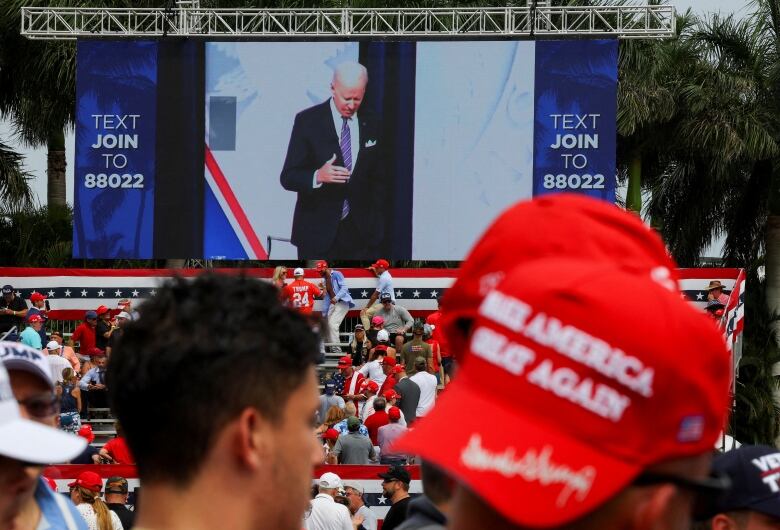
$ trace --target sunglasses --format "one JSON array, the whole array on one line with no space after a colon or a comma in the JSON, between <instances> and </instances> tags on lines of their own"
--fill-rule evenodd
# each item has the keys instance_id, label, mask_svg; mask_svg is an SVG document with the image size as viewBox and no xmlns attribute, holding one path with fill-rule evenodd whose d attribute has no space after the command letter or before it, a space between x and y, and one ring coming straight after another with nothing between
<instances>
[{"instance_id":1,"label":"sunglasses","mask_svg":"<svg viewBox=\"0 0 780 530\"><path fill-rule=\"evenodd\" d=\"M60 398L53 394L39 394L41 395L32 396L22 400L17 400L18 404L24 408L30 416L40 419L49 417L60 413Z\"/></svg>"}]
</instances>

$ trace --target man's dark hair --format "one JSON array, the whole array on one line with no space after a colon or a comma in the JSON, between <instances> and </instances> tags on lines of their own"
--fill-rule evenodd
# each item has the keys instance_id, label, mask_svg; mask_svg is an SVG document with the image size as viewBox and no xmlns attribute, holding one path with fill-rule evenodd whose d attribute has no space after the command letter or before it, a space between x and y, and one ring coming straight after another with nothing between
<instances>
[{"instance_id":1,"label":"man's dark hair","mask_svg":"<svg viewBox=\"0 0 780 530\"><path fill-rule=\"evenodd\" d=\"M318 339L303 316L281 305L277 289L269 284L253 278L207 274L190 281L178 278L159 289L156 295L142 306L140 318L128 324L112 355L107 374L111 405L125 431L130 448L136 459L140 480L166 482L184 486L195 476L221 430L245 408L254 407L270 421L279 421L289 396L300 386L318 354Z\"/></svg>"},{"instance_id":2,"label":"man's dark hair","mask_svg":"<svg viewBox=\"0 0 780 530\"><path fill-rule=\"evenodd\" d=\"M375 411L384 411L386 407L386 399L382 397L378 397L374 399L373 407Z\"/></svg>"}]
</instances>

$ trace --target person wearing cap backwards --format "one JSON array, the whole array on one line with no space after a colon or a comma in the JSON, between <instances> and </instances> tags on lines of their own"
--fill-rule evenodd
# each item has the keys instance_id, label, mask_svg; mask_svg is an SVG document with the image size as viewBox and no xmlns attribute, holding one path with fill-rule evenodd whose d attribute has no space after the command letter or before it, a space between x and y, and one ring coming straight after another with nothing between
<instances>
[{"instance_id":1,"label":"person wearing cap backwards","mask_svg":"<svg viewBox=\"0 0 780 530\"><path fill-rule=\"evenodd\" d=\"M146 530L211 530L219 528L234 530L299 530L310 496L310 487L315 465L322 462L322 450L312 425L318 408L318 383L314 366L319 340L304 316L281 305L275 286L244 276L205 274L192 279L172 279L159 288L156 295L144 303L140 318L125 328L120 347L113 353L108 371L108 384L113 411L121 424L134 459L143 491L136 517L136 527Z\"/></svg>"},{"instance_id":2,"label":"person wearing cap backwards","mask_svg":"<svg viewBox=\"0 0 780 530\"><path fill-rule=\"evenodd\" d=\"M361 386L365 378L363 374L352 365L352 358L349 356L344 356L339 359L338 366L340 373L335 375L334 378L338 377L337 392L343 397L345 401L352 401L357 409L359 402L366 398L360 392Z\"/></svg>"},{"instance_id":3,"label":"person wearing cap backwards","mask_svg":"<svg viewBox=\"0 0 780 530\"><path fill-rule=\"evenodd\" d=\"M56 429L56 402L53 382L49 376L48 366L40 352L15 342L0 342L0 452L0 528L88 530L72 503L52 490L41 476L44 465L66 462L80 453L87 443L82 439Z\"/></svg>"},{"instance_id":4,"label":"person wearing cap backwards","mask_svg":"<svg viewBox=\"0 0 780 530\"><path fill-rule=\"evenodd\" d=\"M343 274L339 271L331 269L326 261L320 259L316 264L316 270L322 278L321 288L324 293L323 299L322 314L327 321L328 326L327 329L328 334L327 338L327 342L332 343L340 343L339 332L342 323L349 310L353 308L355 305L348 288Z\"/></svg>"},{"instance_id":5,"label":"person wearing cap backwards","mask_svg":"<svg viewBox=\"0 0 780 530\"><path fill-rule=\"evenodd\" d=\"M100 494L103 487L102 477L93 471L84 471L79 474L75 481L68 484L70 491L70 497L90 530L123 530L123 525L117 514L109 509L106 504L101 498Z\"/></svg>"},{"instance_id":6,"label":"person wearing cap backwards","mask_svg":"<svg viewBox=\"0 0 780 530\"><path fill-rule=\"evenodd\" d=\"M377 311L381 309L381 305L376 303L380 299L382 294L388 295L393 303L395 302L395 292L393 286L393 279L389 271L390 266L388 261L384 259L379 259L368 268L377 276L377 287L360 313L361 320L365 328L369 328L370 322Z\"/></svg>"},{"instance_id":7,"label":"person wearing cap backwards","mask_svg":"<svg viewBox=\"0 0 780 530\"><path fill-rule=\"evenodd\" d=\"M128 312L122 311L116 315L115 322L112 326L106 348L106 356L110 358L112 351L114 351L124 331L124 326L132 320L131 316Z\"/></svg>"},{"instance_id":8,"label":"person wearing cap backwards","mask_svg":"<svg viewBox=\"0 0 780 530\"><path fill-rule=\"evenodd\" d=\"M343 410L345 406L345 401L341 396L336 394L336 382L332 379L327 379L324 384L324 394L319 396L320 403L318 412L320 421L324 422L327 412L333 405Z\"/></svg>"},{"instance_id":9,"label":"person wearing cap backwards","mask_svg":"<svg viewBox=\"0 0 780 530\"><path fill-rule=\"evenodd\" d=\"M778 481L780 474L780 453L777 448L759 445L744 445L739 448L720 454L714 458L712 466L713 475L729 477L732 486L729 492L722 495L713 497L699 506L697 517L701 520L693 525L693 530L776 530L780 528L780 499Z\"/></svg>"},{"instance_id":10,"label":"person wearing cap backwards","mask_svg":"<svg viewBox=\"0 0 780 530\"><path fill-rule=\"evenodd\" d=\"M129 486L126 478L119 476L112 476L107 479L105 486L105 501L108 508L118 516L124 529L128 530L133 527L135 517L135 513L127 508L129 493Z\"/></svg>"},{"instance_id":11,"label":"person wearing cap backwards","mask_svg":"<svg viewBox=\"0 0 780 530\"><path fill-rule=\"evenodd\" d=\"M37 292L33 292L30 296L31 307L28 310L26 315L27 319L34 314L40 315L43 320L43 324L39 332L43 346L49 342L45 329L45 326L48 319L45 306L46 296Z\"/></svg>"},{"instance_id":12,"label":"person wearing cap backwards","mask_svg":"<svg viewBox=\"0 0 780 530\"><path fill-rule=\"evenodd\" d=\"M729 404L730 360L721 334L704 315L682 299L676 285L667 281L672 273L597 259L566 258L537 259L516 267L486 291L473 324L460 373L424 420L396 444L399 450L417 454L457 480L450 523L453 530L477 528L657 529L674 530L688 528L696 493L716 494L724 483L708 478L712 448L726 420ZM633 300L613 294L630 291L646 302L639 313ZM646 338L665 329L664 345ZM680 351L687 352L685 365L678 363ZM446 435L447 444L436 443Z\"/></svg>"},{"instance_id":13,"label":"person wearing cap backwards","mask_svg":"<svg viewBox=\"0 0 780 530\"><path fill-rule=\"evenodd\" d=\"M392 505L386 515L382 526L383 530L394 530L406 520L408 515L408 507L411 500L409 493L409 489L411 478L408 472L404 466L392 466L384 473L379 473L378 476L383 479L382 483L383 495L391 501ZM490 527L478 525L472 528L488 528Z\"/></svg>"},{"instance_id":14,"label":"person wearing cap backwards","mask_svg":"<svg viewBox=\"0 0 780 530\"><path fill-rule=\"evenodd\" d=\"M304 522L305 530L353 530L353 519L348 508L335 502L334 498L342 487L342 482L339 476L331 472L326 472L317 480L318 493L311 502L311 509ZM362 521L362 517L358 516L354 519L359 525Z\"/></svg>"},{"instance_id":15,"label":"person wearing cap backwards","mask_svg":"<svg viewBox=\"0 0 780 530\"><path fill-rule=\"evenodd\" d=\"M17 296L11 284L2 286L2 297L0 300L0 338L14 327L18 328L14 334L10 334L5 338L8 340L16 340L21 329L21 326L27 314L28 309L24 300Z\"/></svg>"},{"instance_id":16,"label":"person wearing cap backwards","mask_svg":"<svg viewBox=\"0 0 780 530\"><path fill-rule=\"evenodd\" d=\"M96 309L97 319L95 330L95 346L100 349L105 351L107 347L109 338L113 327L110 320L111 316L109 307L102 305Z\"/></svg>"},{"instance_id":17,"label":"person wearing cap backwards","mask_svg":"<svg viewBox=\"0 0 780 530\"><path fill-rule=\"evenodd\" d=\"M46 346L47 360L49 364L51 372L51 376L55 383L63 383L63 370L65 369L72 368L70 363L60 355L61 349L60 345L55 341L50 341Z\"/></svg>"},{"instance_id":18,"label":"person wearing cap backwards","mask_svg":"<svg viewBox=\"0 0 780 530\"><path fill-rule=\"evenodd\" d=\"M421 357L425 360L423 370L433 372L432 351L431 345L423 341L424 328L424 324L422 320L416 319L413 326L413 339L409 342L403 345L401 352L404 364L407 366L407 371L410 377L414 376L418 369L416 364L416 360Z\"/></svg>"},{"instance_id":19,"label":"person wearing cap backwards","mask_svg":"<svg viewBox=\"0 0 780 530\"><path fill-rule=\"evenodd\" d=\"M21 333L18 340L23 344L39 350L43 348L40 332L43 326L43 319L40 315L36 314L27 318L28 325Z\"/></svg>"},{"instance_id":20,"label":"person wearing cap backwards","mask_svg":"<svg viewBox=\"0 0 780 530\"><path fill-rule=\"evenodd\" d=\"M69 340L69 346L74 347L77 341L79 344L79 353L82 355L89 355L89 352L96 347L96 335L95 330L97 322L97 312L89 310L85 314L84 321L77 326Z\"/></svg>"},{"instance_id":21,"label":"person wearing cap backwards","mask_svg":"<svg viewBox=\"0 0 780 530\"><path fill-rule=\"evenodd\" d=\"M282 299L291 307L297 310L302 314L309 315L312 313L316 298L321 298L323 293L315 284L304 280L304 269L299 267L294 269L294 281L286 285L282 291Z\"/></svg>"},{"instance_id":22,"label":"person wearing cap backwards","mask_svg":"<svg viewBox=\"0 0 780 530\"><path fill-rule=\"evenodd\" d=\"M107 371L106 367L107 361L105 353L96 348L90 352L92 362L94 366L83 376L79 384L81 391L85 393L87 406L95 408L104 408L108 406L107 393Z\"/></svg>"},{"instance_id":23,"label":"person wearing cap backwards","mask_svg":"<svg viewBox=\"0 0 780 530\"><path fill-rule=\"evenodd\" d=\"M381 316L384 321L384 328L390 335L390 342L394 344L396 349L400 351L404 344L405 338L405 334L413 328L414 321L407 309L396 304L387 293L383 293L380 297L380 303L381 307L376 311L376 316Z\"/></svg>"},{"instance_id":24,"label":"person wearing cap backwards","mask_svg":"<svg viewBox=\"0 0 780 530\"><path fill-rule=\"evenodd\" d=\"M363 520L360 526L358 526L358 530L377 530L378 522L377 518L374 512L366 505L363 497L364 493L364 487L357 482L344 482L345 495L349 502L349 509L352 514L362 516Z\"/></svg>"}]
</instances>

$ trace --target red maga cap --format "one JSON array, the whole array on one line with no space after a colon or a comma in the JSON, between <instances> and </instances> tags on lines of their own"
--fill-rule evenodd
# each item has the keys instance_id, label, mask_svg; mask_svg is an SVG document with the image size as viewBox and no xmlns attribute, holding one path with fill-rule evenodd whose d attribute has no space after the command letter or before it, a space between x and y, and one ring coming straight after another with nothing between
<instances>
[{"instance_id":1,"label":"red maga cap","mask_svg":"<svg viewBox=\"0 0 780 530\"><path fill-rule=\"evenodd\" d=\"M337 367L340 369L343 369L352 366L352 357L350 356L343 356L339 359Z\"/></svg>"},{"instance_id":2,"label":"red maga cap","mask_svg":"<svg viewBox=\"0 0 780 530\"><path fill-rule=\"evenodd\" d=\"M76 480L68 484L69 488L80 487L96 492L100 492L103 485L102 478L97 473L90 471L84 471L78 475Z\"/></svg>"},{"instance_id":3,"label":"red maga cap","mask_svg":"<svg viewBox=\"0 0 780 530\"><path fill-rule=\"evenodd\" d=\"M443 301L442 324L451 352L457 359L466 347L467 332L457 322L461 320L472 321L486 292L497 284L507 272L522 263L555 256L610 261L628 269L659 270L656 274L665 275L671 284L677 285L675 266L659 236L636 216L604 201L574 194L554 194L518 203L503 212L484 233L472 249L461 267L456 281L446 293Z\"/></svg>"},{"instance_id":4,"label":"red maga cap","mask_svg":"<svg viewBox=\"0 0 780 530\"><path fill-rule=\"evenodd\" d=\"M390 269L390 265L388 261L384 259L379 259L370 267L374 268L381 267L386 269Z\"/></svg>"},{"instance_id":5,"label":"red maga cap","mask_svg":"<svg viewBox=\"0 0 780 530\"><path fill-rule=\"evenodd\" d=\"M34 314L27 318L28 322L32 323L39 322L43 322L43 318L38 314Z\"/></svg>"},{"instance_id":6,"label":"red maga cap","mask_svg":"<svg viewBox=\"0 0 780 530\"><path fill-rule=\"evenodd\" d=\"M393 374L397 374L405 371L405 365L401 364L395 366L392 371Z\"/></svg>"},{"instance_id":7,"label":"red maga cap","mask_svg":"<svg viewBox=\"0 0 780 530\"><path fill-rule=\"evenodd\" d=\"M90 424L84 424L79 430L77 434L87 440L88 443L92 443L95 438L92 428Z\"/></svg>"},{"instance_id":8,"label":"red maga cap","mask_svg":"<svg viewBox=\"0 0 780 530\"><path fill-rule=\"evenodd\" d=\"M390 400L395 399L400 397L400 395L393 389L387 389L382 395L385 399Z\"/></svg>"},{"instance_id":9,"label":"red maga cap","mask_svg":"<svg viewBox=\"0 0 780 530\"><path fill-rule=\"evenodd\" d=\"M409 434L394 445L401 451L418 454L469 487L503 517L524 528L556 527L568 524L606 502L653 463L710 452L726 421L729 402L730 358L722 336L710 320L646 270L631 273L611 263L564 260L539 260L515 268L484 298L474 322L465 358L456 378L431 411ZM523 510L517 509L517 499L523 499ZM635 300L643 300L639 310Z\"/></svg>"},{"instance_id":10,"label":"red maga cap","mask_svg":"<svg viewBox=\"0 0 780 530\"><path fill-rule=\"evenodd\" d=\"M100 315L110 311L109 308L103 305L102 305L98 307L96 311L97 315Z\"/></svg>"},{"instance_id":11,"label":"red maga cap","mask_svg":"<svg viewBox=\"0 0 780 530\"><path fill-rule=\"evenodd\" d=\"M380 363L381 364L395 367L397 363L396 359L392 357L384 357Z\"/></svg>"},{"instance_id":12,"label":"red maga cap","mask_svg":"<svg viewBox=\"0 0 780 530\"><path fill-rule=\"evenodd\" d=\"M401 412L399 408L394 406L391 406L388 411L388 415L389 419L394 421L399 420L401 416Z\"/></svg>"},{"instance_id":13,"label":"red maga cap","mask_svg":"<svg viewBox=\"0 0 780 530\"><path fill-rule=\"evenodd\" d=\"M30 301L33 302L41 301L47 299L47 296L37 292L33 292L30 296Z\"/></svg>"},{"instance_id":14,"label":"red maga cap","mask_svg":"<svg viewBox=\"0 0 780 530\"><path fill-rule=\"evenodd\" d=\"M365 392L363 391L369 390L374 393L378 392L379 388L378 384L374 381L370 380L365 380L361 383L360 388L360 392Z\"/></svg>"},{"instance_id":15,"label":"red maga cap","mask_svg":"<svg viewBox=\"0 0 780 530\"><path fill-rule=\"evenodd\" d=\"M317 271L321 271L328 268L328 262L324 260L320 260L316 262L315 268Z\"/></svg>"}]
</instances>

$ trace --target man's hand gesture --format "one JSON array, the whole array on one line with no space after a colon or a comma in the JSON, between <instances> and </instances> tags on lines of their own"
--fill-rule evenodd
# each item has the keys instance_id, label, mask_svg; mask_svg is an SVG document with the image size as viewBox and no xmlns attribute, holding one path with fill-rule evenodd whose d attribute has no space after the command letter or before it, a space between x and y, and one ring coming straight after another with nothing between
<instances>
[{"instance_id":1,"label":"man's hand gesture","mask_svg":"<svg viewBox=\"0 0 780 530\"><path fill-rule=\"evenodd\" d=\"M320 184L328 183L333 184L344 184L348 182L350 177L350 171L344 167L332 165L336 158L335 152L330 159L316 172L317 183Z\"/></svg>"}]
</instances>

